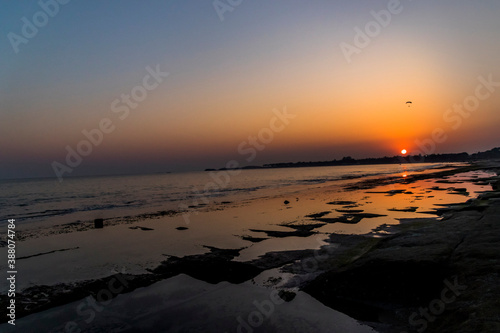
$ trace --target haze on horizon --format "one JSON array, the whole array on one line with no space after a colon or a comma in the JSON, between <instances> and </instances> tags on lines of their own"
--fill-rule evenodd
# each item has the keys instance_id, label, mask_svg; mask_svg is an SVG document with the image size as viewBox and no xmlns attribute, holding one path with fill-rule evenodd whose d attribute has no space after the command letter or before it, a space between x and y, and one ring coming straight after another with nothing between
<instances>
[{"instance_id":1,"label":"haze on horizon","mask_svg":"<svg viewBox=\"0 0 500 333\"><path fill-rule=\"evenodd\" d=\"M493 0L477 2L458 0L449 5L442 1L355 1L339 3L324 0L306 1L240 1L214 0L100 2L95 0L60 2L53 0L5 2L1 13L0 72L0 178L54 177L53 161L66 165L67 147L75 150L86 137L82 132L94 133L98 144L65 176L199 170L222 167L232 159L243 165L283 162L338 159L348 155L355 158L393 156L405 148L410 153L473 152L497 147L500 118L500 43L500 2ZM40 19L36 33L22 26ZM14 34L23 38L23 42L13 43ZM101 127L102 137L91 131ZM44 7L53 14L43 16Z\"/></svg>"}]
</instances>

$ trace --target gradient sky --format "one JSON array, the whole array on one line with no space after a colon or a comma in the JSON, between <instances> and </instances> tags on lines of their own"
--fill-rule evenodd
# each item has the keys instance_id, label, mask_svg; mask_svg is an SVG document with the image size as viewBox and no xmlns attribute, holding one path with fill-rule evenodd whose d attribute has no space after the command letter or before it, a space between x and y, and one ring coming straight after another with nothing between
<instances>
[{"instance_id":1,"label":"gradient sky","mask_svg":"<svg viewBox=\"0 0 500 333\"><path fill-rule=\"evenodd\" d=\"M498 86L473 111L463 116L449 110L474 95L482 77L500 82L500 2L496 0L472 1L401 0L400 14L392 15L390 23L373 33L369 43L347 61L341 47L343 42L354 46L356 26L362 30L374 19L371 13L387 10L389 1L265 0L244 0L220 19L212 0L152 1L121 1L73 0L59 7L59 11L15 52L9 38L9 32L22 36L23 16L30 22L42 9L37 1L2 1L0 55L0 178L55 176L52 162L66 164L67 146L74 148L85 138L81 131L97 128L102 119L109 118L115 128L73 169L72 175L199 170L209 167L222 167L232 158L242 165L292 161L329 160L349 155L355 158L393 156L405 147L411 153L426 152L418 142L428 143L435 129L442 129L447 137L430 152L474 152L499 146L500 90ZM170 75L122 120L111 108L113 101L142 83L148 68L157 66ZM296 117L248 162L249 155L238 152L239 146L268 127L276 109L285 109ZM413 102L411 107L406 106L407 99Z\"/></svg>"}]
</instances>

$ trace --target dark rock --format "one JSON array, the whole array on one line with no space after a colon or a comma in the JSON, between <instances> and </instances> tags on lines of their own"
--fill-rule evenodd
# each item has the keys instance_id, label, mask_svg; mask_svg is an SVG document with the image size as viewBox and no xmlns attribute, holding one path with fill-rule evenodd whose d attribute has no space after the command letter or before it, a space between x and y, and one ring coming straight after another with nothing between
<instances>
[{"instance_id":1,"label":"dark rock","mask_svg":"<svg viewBox=\"0 0 500 333\"><path fill-rule=\"evenodd\" d=\"M174 276L183 273L195 278L206 282L215 284L223 281L227 281L231 283L242 283L260 274L262 270L248 263L236 262L231 260L237 256L242 249L220 249L206 246L211 250L206 254L186 256L181 258L172 256L151 272L166 277Z\"/></svg>"},{"instance_id":2,"label":"dark rock","mask_svg":"<svg viewBox=\"0 0 500 333\"><path fill-rule=\"evenodd\" d=\"M255 232L261 232L265 233L268 237L282 238L287 237L308 237L314 234L315 232L308 230L306 230L286 231L262 230L258 229L250 229L250 231Z\"/></svg>"},{"instance_id":3,"label":"dark rock","mask_svg":"<svg viewBox=\"0 0 500 333\"><path fill-rule=\"evenodd\" d=\"M280 226L282 226L294 229L301 232L309 232L313 230L321 227L325 225L325 223L312 223L296 224L288 223L286 224L280 224Z\"/></svg>"},{"instance_id":4,"label":"dark rock","mask_svg":"<svg viewBox=\"0 0 500 333\"><path fill-rule=\"evenodd\" d=\"M103 219L101 218L97 219L95 219L94 222L94 227L97 228L103 228Z\"/></svg>"},{"instance_id":5,"label":"dark rock","mask_svg":"<svg viewBox=\"0 0 500 333\"><path fill-rule=\"evenodd\" d=\"M150 231L154 230L154 229L146 227L136 226L132 226L134 227L129 227L129 229L139 229L143 231Z\"/></svg>"},{"instance_id":6,"label":"dark rock","mask_svg":"<svg viewBox=\"0 0 500 333\"><path fill-rule=\"evenodd\" d=\"M342 201L338 200L340 201L335 201L329 202L326 204L333 205L339 205L343 206L350 205L356 205L357 203L353 201Z\"/></svg>"},{"instance_id":7,"label":"dark rock","mask_svg":"<svg viewBox=\"0 0 500 333\"><path fill-rule=\"evenodd\" d=\"M396 228L396 234L381 239L377 244L357 258L344 265L332 264L329 269L302 289L325 304L359 320L387 325L387 329L380 332L414 331L418 328L409 326L409 318L421 308L428 309L434 301L442 298L443 292L451 284L459 284L461 289L452 302L446 304L446 311L428 322L426 332L498 332L500 327L498 316L500 309L498 298L500 291L500 224L497 219L500 214L500 203L490 199L490 206L485 209L479 198L458 207L454 207L447 218L441 221L422 219L409 220L403 224L388 227L389 231Z\"/></svg>"},{"instance_id":8,"label":"dark rock","mask_svg":"<svg viewBox=\"0 0 500 333\"><path fill-rule=\"evenodd\" d=\"M248 236L241 236L242 239L248 241L255 243L257 243L268 239L270 238L263 238Z\"/></svg>"},{"instance_id":9,"label":"dark rock","mask_svg":"<svg viewBox=\"0 0 500 333\"><path fill-rule=\"evenodd\" d=\"M352 224L356 224L360 222L362 220L360 219L349 219L348 217L344 216L339 216L341 217L331 218L318 218L315 220L322 222L331 224L332 223L337 223Z\"/></svg>"},{"instance_id":10,"label":"dark rock","mask_svg":"<svg viewBox=\"0 0 500 333\"><path fill-rule=\"evenodd\" d=\"M305 217L316 219L316 218L320 218L331 213L330 211L325 211L323 212L317 213L306 215Z\"/></svg>"},{"instance_id":11,"label":"dark rock","mask_svg":"<svg viewBox=\"0 0 500 333\"><path fill-rule=\"evenodd\" d=\"M435 187L430 188L431 190L438 191L445 191L446 189L447 188L442 188L438 186L433 186Z\"/></svg>"},{"instance_id":12,"label":"dark rock","mask_svg":"<svg viewBox=\"0 0 500 333\"><path fill-rule=\"evenodd\" d=\"M383 217L388 215L375 214L371 213L345 213L343 216L335 218L317 218L316 220L321 222L328 223L336 223L355 224L359 223L363 218L370 218Z\"/></svg>"},{"instance_id":13,"label":"dark rock","mask_svg":"<svg viewBox=\"0 0 500 333\"><path fill-rule=\"evenodd\" d=\"M344 213L352 214L357 213L362 213L364 210L347 209L336 209L337 212Z\"/></svg>"},{"instance_id":14,"label":"dark rock","mask_svg":"<svg viewBox=\"0 0 500 333\"><path fill-rule=\"evenodd\" d=\"M297 293L285 290L280 290L278 294L282 300L283 299L285 302L289 302L291 301L295 298L296 294Z\"/></svg>"},{"instance_id":15,"label":"dark rock","mask_svg":"<svg viewBox=\"0 0 500 333\"><path fill-rule=\"evenodd\" d=\"M401 212L416 212L419 207L408 207L400 209L396 208L388 209L388 211Z\"/></svg>"}]
</instances>

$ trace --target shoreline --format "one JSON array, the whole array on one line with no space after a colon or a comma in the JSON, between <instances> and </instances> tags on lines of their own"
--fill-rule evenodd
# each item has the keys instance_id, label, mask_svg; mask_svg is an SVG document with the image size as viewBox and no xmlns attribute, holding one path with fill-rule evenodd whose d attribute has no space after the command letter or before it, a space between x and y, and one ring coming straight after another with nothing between
<instances>
[{"instance_id":1,"label":"shoreline","mask_svg":"<svg viewBox=\"0 0 500 333\"><path fill-rule=\"evenodd\" d=\"M102 218L104 223L107 227L119 225L132 224L142 221L185 215L189 216L203 212L220 210L243 205L266 198L260 196L247 198L237 202L229 201L224 197L222 201L209 197L210 203L198 202L193 205L186 205L185 209L181 209L178 205L173 205L170 203L163 207L156 205L153 210L142 207L135 209L135 211L127 210L117 210L118 215L107 212L92 214L96 217ZM21 241L37 238L69 233L86 231L94 229L94 218L90 219L78 215L76 219L70 220L62 220L60 216L55 216L55 222L44 225L38 226L29 221L29 224L19 226L23 232L18 235L18 240ZM387 176L383 172L378 174L366 174L345 176L336 180L321 181L317 184L326 189L335 186L345 187L343 183L350 182L360 179L366 178L373 179L385 179ZM449 166L448 165L414 170L408 172L429 172L441 168L456 168L456 163ZM287 187L287 194L292 195L297 191L297 185L291 185L291 187ZM309 191L315 187L307 188L299 188L298 193ZM0 248L5 246L4 242L0 241ZM406 166L402 165L401 171ZM0 232L0 236L6 234Z\"/></svg>"},{"instance_id":2,"label":"shoreline","mask_svg":"<svg viewBox=\"0 0 500 333\"><path fill-rule=\"evenodd\" d=\"M304 290L325 304L372 326L382 333L400 332L404 330L426 332L498 332L500 328L498 296L500 292L500 225L497 220L500 215L500 166L492 166L497 174L492 185L493 190L480 194L478 198L441 210L442 220L437 223L433 218L409 221L399 225L381 227L392 235L382 239L350 263L334 266L307 285Z\"/></svg>"},{"instance_id":3,"label":"shoreline","mask_svg":"<svg viewBox=\"0 0 500 333\"><path fill-rule=\"evenodd\" d=\"M181 257L171 256L148 274L137 275L122 273L118 273L104 278L57 286L35 286L25 290L17 297L24 310L18 311L18 318L85 298L89 295L95 295L114 279L128 280L128 286L122 293L127 293L139 288L145 287L179 274L186 274L210 283L225 281L240 283L251 280L267 270L281 268L285 272L290 272L302 278L283 282L283 289L294 293L301 288L314 294L314 286L322 283L321 277L334 267L347 267L361 262L383 243L399 234L424 225L423 221L415 221L399 226L388 226L378 229L393 236L373 238L374 234L360 235L351 235L331 234L328 238L329 245L323 245L320 250L302 250L269 252L257 259L245 262L233 261L244 248L225 250L206 246L209 252ZM473 170L499 170L497 165L472 165L438 172L419 174L401 179L401 177L379 177L375 180L365 180L352 185L345 190L364 190L379 186L382 182L386 185L401 182L410 184L418 180L442 177ZM309 216L314 223L322 222L316 225L292 226L292 233L312 231L323 223L324 216L316 213ZM326 261L316 260L318 267L312 274L305 272L303 263L312 257L326 257ZM342 309L357 319L357 314ZM347 211L346 215L358 214ZM321 300L321 295L312 295ZM286 293L282 293L283 298L287 298ZM433 222L437 219L426 219ZM45 294L47 297L36 296Z\"/></svg>"}]
</instances>

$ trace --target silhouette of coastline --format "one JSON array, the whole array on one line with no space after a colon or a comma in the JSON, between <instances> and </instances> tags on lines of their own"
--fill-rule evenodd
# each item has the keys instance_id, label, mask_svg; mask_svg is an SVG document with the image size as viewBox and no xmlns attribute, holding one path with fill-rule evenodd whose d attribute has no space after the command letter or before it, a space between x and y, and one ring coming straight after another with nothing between
<instances>
[{"instance_id":1,"label":"silhouette of coastline","mask_svg":"<svg viewBox=\"0 0 500 333\"><path fill-rule=\"evenodd\" d=\"M321 161L297 162L285 162L281 163L265 164L261 166L245 166L240 169L257 169L280 168L293 168L306 167L329 166L369 165L378 164L433 163L467 162L471 162L481 160L496 159L500 159L500 146L487 151L470 154L465 152L459 153L438 154L398 156L389 157L373 158L355 159L349 156L344 157L340 160ZM221 168L219 169L204 169L207 171L228 170L228 168Z\"/></svg>"}]
</instances>

